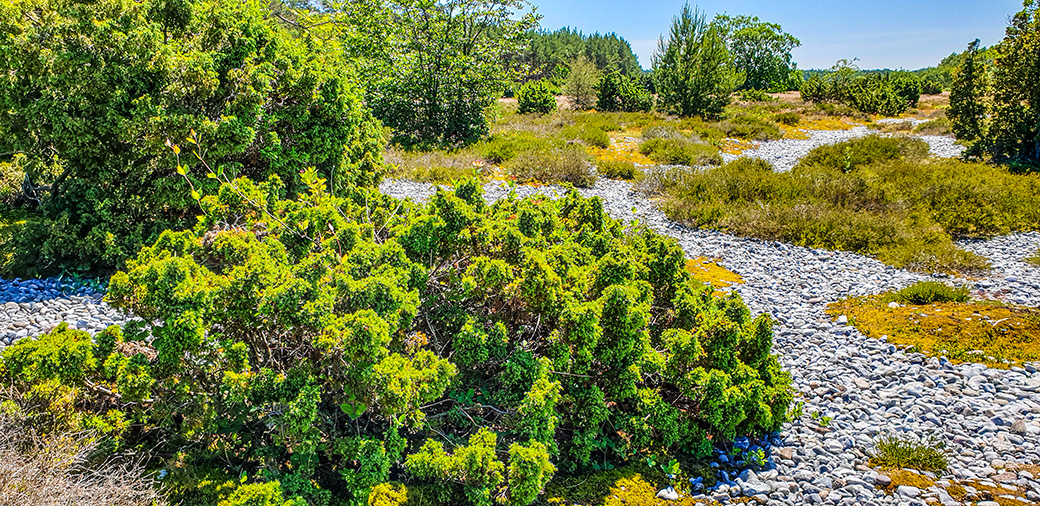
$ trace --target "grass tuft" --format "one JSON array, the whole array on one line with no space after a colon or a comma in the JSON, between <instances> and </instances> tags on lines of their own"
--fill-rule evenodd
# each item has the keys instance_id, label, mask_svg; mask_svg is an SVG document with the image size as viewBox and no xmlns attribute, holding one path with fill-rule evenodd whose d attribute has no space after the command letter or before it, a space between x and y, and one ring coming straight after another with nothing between
<instances>
[{"instance_id":1,"label":"grass tuft","mask_svg":"<svg viewBox=\"0 0 1040 506\"><path fill-rule=\"evenodd\" d=\"M947 468L948 462L942 450L942 445L933 440L922 442L890 435L883 437L877 441L875 450L871 456L870 462L872 466L890 469L912 469L929 472L941 472Z\"/></svg>"},{"instance_id":2,"label":"grass tuft","mask_svg":"<svg viewBox=\"0 0 1040 506\"><path fill-rule=\"evenodd\" d=\"M686 139L666 138L654 138L644 142L640 147L640 152L657 163L670 165L697 166L719 165L723 162L717 148L711 145Z\"/></svg>"},{"instance_id":3,"label":"grass tuft","mask_svg":"<svg viewBox=\"0 0 1040 506\"><path fill-rule=\"evenodd\" d=\"M524 182L557 183L570 183L578 187L589 187L595 183L596 177L585 151L579 146L570 145L560 148L526 151L517 155L504 164L504 168L519 181Z\"/></svg>"},{"instance_id":4,"label":"grass tuft","mask_svg":"<svg viewBox=\"0 0 1040 506\"><path fill-rule=\"evenodd\" d=\"M602 176L613 179L632 180L638 177L640 173L634 162L627 160L619 159L617 160L604 160L598 161L597 172Z\"/></svg>"},{"instance_id":5,"label":"grass tuft","mask_svg":"<svg viewBox=\"0 0 1040 506\"><path fill-rule=\"evenodd\" d=\"M937 281L921 281L890 294L883 299L888 302L897 302L916 305L925 305L935 303L957 302L962 303L970 301L970 290L965 287L953 287Z\"/></svg>"}]
</instances>

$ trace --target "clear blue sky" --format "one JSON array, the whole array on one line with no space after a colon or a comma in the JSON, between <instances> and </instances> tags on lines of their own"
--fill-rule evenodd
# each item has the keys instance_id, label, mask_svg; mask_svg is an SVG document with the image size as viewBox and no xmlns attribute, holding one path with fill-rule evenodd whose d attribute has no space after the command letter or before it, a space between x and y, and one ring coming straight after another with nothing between
<instances>
[{"instance_id":1,"label":"clear blue sky","mask_svg":"<svg viewBox=\"0 0 1040 506\"><path fill-rule=\"evenodd\" d=\"M963 51L971 40L979 38L986 47L1002 40L1008 18L1023 7L1021 0L840 0L823 1L803 0L711 0L689 3L708 13L709 18L718 13L754 15L762 20L780 24L785 31L800 39L802 46L794 51L794 59L802 69L831 67L838 59L859 57L861 68L901 68L912 70L935 65L950 53ZM643 68L649 68L659 35L667 31L671 20L685 2L678 0L648 0L636 2L615 0L531 0L543 16L542 27L548 29L570 26L585 32L615 32L630 42Z\"/></svg>"}]
</instances>

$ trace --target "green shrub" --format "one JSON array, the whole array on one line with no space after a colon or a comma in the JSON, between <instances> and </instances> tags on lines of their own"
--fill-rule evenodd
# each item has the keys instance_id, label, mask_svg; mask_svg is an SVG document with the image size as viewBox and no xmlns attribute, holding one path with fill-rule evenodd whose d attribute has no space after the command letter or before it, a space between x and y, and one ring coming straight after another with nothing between
<instances>
[{"instance_id":1,"label":"green shrub","mask_svg":"<svg viewBox=\"0 0 1040 506\"><path fill-rule=\"evenodd\" d=\"M518 104L518 114L534 113L541 114L547 114L556 110L557 106L552 84L540 79L539 81L530 81L522 85L516 96Z\"/></svg>"},{"instance_id":2,"label":"green shrub","mask_svg":"<svg viewBox=\"0 0 1040 506\"><path fill-rule=\"evenodd\" d=\"M918 125L914 128L914 132L924 135L948 135L952 134L952 124L949 119L944 117L927 121Z\"/></svg>"},{"instance_id":3,"label":"green shrub","mask_svg":"<svg viewBox=\"0 0 1040 506\"><path fill-rule=\"evenodd\" d=\"M948 466L948 462L942 450L942 445L931 441L924 442L893 436L886 436L877 441L875 451L872 453L870 463L875 466L891 469L902 469L906 468L929 472L943 472Z\"/></svg>"},{"instance_id":4,"label":"green shrub","mask_svg":"<svg viewBox=\"0 0 1040 506\"><path fill-rule=\"evenodd\" d=\"M534 500L557 468L572 473L664 454L685 461L707 457L715 441L777 430L784 422L791 398L790 379L771 352L773 324L767 315L753 318L737 294L719 298L687 273L685 255L675 240L610 219L601 199L584 199L573 189L560 199L508 197L486 205L479 181L459 182L454 192L438 191L423 205L396 201L370 189L357 188L346 199L326 193L326 183L312 169L301 175L309 188L295 200L280 199L281 185L239 179L202 199L203 218L193 230L165 232L110 279L109 303L150 323L115 327L96 338L62 328L44 336L22 340L0 353L0 377L11 397L40 408L42 396L77 429L121 419L123 429L109 431L111 442L150 459L152 467L171 472L170 502L237 503L354 503L400 495L384 485L391 478L455 503L490 504L503 497L517 506ZM120 381L123 370L153 382Z\"/></svg>"},{"instance_id":5,"label":"green shrub","mask_svg":"<svg viewBox=\"0 0 1040 506\"><path fill-rule=\"evenodd\" d=\"M614 179L631 180L636 178L639 174L639 170L633 162L628 160L603 160L598 161L597 172L602 176Z\"/></svg>"},{"instance_id":6,"label":"green shrub","mask_svg":"<svg viewBox=\"0 0 1040 506\"><path fill-rule=\"evenodd\" d=\"M773 121L777 123L789 126L795 126L799 124L801 119L801 115L795 112L787 112L778 114L773 117Z\"/></svg>"},{"instance_id":7,"label":"green shrub","mask_svg":"<svg viewBox=\"0 0 1040 506\"><path fill-rule=\"evenodd\" d=\"M921 80L921 94L926 95L936 95L941 94L944 90L944 85L942 79L936 75L931 75Z\"/></svg>"},{"instance_id":8,"label":"green shrub","mask_svg":"<svg viewBox=\"0 0 1040 506\"><path fill-rule=\"evenodd\" d=\"M579 146L571 146L552 149L525 151L518 154L502 166L519 181L532 181L544 183L556 183L567 182L579 187L588 187L594 185L596 177L585 150Z\"/></svg>"},{"instance_id":9,"label":"green shrub","mask_svg":"<svg viewBox=\"0 0 1040 506\"><path fill-rule=\"evenodd\" d=\"M916 305L923 305L935 303L954 302L968 302L970 298L970 290L965 287L952 287L941 282L933 281L921 281L890 294L885 298L886 302L898 302Z\"/></svg>"},{"instance_id":10,"label":"green shrub","mask_svg":"<svg viewBox=\"0 0 1040 506\"><path fill-rule=\"evenodd\" d=\"M849 157L855 170L843 172L844 154L838 168L830 167L843 149L786 173L776 173L740 160L702 171L677 170L653 172L639 183L646 189L667 194L661 206L671 218L692 225L722 229L736 234L770 240L780 240L811 247L848 250L874 255L887 264L929 272L972 272L989 267L985 259L956 247L954 237L990 237L1016 230L1040 230L1040 176L1016 175L1001 167L953 160L900 160L900 144L869 150L870 156Z\"/></svg>"},{"instance_id":11,"label":"green shrub","mask_svg":"<svg viewBox=\"0 0 1040 506\"><path fill-rule=\"evenodd\" d=\"M800 160L794 170L814 166L819 166L839 170L846 173L854 171L859 167L875 163L906 158L912 160L926 157L930 148L926 142L917 138L884 137L875 134L834 144L816 147Z\"/></svg>"},{"instance_id":12,"label":"green shrub","mask_svg":"<svg viewBox=\"0 0 1040 506\"><path fill-rule=\"evenodd\" d=\"M659 42L659 50L653 61L653 79L662 109L670 113L685 117L697 116L711 118L719 117L731 100L731 93L743 79L732 64L732 55L726 45L726 36L719 25L707 22L704 13L685 4L673 19L667 36L662 36Z\"/></svg>"},{"instance_id":13,"label":"green shrub","mask_svg":"<svg viewBox=\"0 0 1040 506\"><path fill-rule=\"evenodd\" d=\"M617 72L611 72L603 75L600 79L597 90L598 95L596 109L605 112L646 112L651 110L653 105L653 98L648 91L637 82L624 75Z\"/></svg>"},{"instance_id":14,"label":"green shrub","mask_svg":"<svg viewBox=\"0 0 1040 506\"><path fill-rule=\"evenodd\" d=\"M775 123L750 116L739 116L726 120L720 123L717 128L723 132L729 137L747 140L757 140L762 141L775 140L782 137L782 133L779 128Z\"/></svg>"},{"instance_id":15,"label":"green shrub","mask_svg":"<svg viewBox=\"0 0 1040 506\"><path fill-rule=\"evenodd\" d=\"M642 134L642 138L646 141L654 139L683 139L687 137L673 125L652 125L643 129Z\"/></svg>"},{"instance_id":16,"label":"green shrub","mask_svg":"<svg viewBox=\"0 0 1040 506\"><path fill-rule=\"evenodd\" d=\"M609 135L603 130L599 128L584 128L579 133L579 138L588 145L603 148L609 147L611 141Z\"/></svg>"},{"instance_id":17,"label":"green shrub","mask_svg":"<svg viewBox=\"0 0 1040 506\"><path fill-rule=\"evenodd\" d=\"M802 83L800 87L800 96L803 101L813 103L819 103L834 99L831 94L828 84L818 75L814 74L804 81Z\"/></svg>"},{"instance_id":18,"label":"green shrub","mask_svg":"<svg viewBox=\"0 0 1040 506\"><path fill-rule=\"evenodd\" d=\"M27 229L19 239L21 253L34 259L38 273L64 268L111 268L120 264L165 229L192 226L199 208L184 179L189 178L197 191L216 191L217 181L205 178L209 170L190 151L203 150L210 167L259 181L278 175L290 196L305 188L298 176L302 169L313 165L337 193L352 185L377 184L383 144L381 128L365 107L351 70L336 44L307 44L269 13L267 2L130 2L105 0L72 4L31 1L9 4L0 14L0 74L19 77L0 79L0 108L3 112L4 133L0 152L24 152L28 166L58 166L30 174L36 184L53 185L40 204L48 221ZM156 19L150 9L155 5L182 6ZM179 159L166 143L180 144ZM89 48L93 64L85 64L84 48ZM186 142L195 132L199 147ZM187 175L178 176L177 165L182 165Z\"/></svg>"},{"instance_id":19,"label":"green shrub","mask_svg":"<svg viewBox=\"0 0 1040 506\"><path fill-rule=\"evenodd\" d=\"M640 152L659 164L692 166L719 165L723 162L718 149L708 144L696 142L686 139L655 138L644 142L640 145Z\"/></svg>"}]
</instances>

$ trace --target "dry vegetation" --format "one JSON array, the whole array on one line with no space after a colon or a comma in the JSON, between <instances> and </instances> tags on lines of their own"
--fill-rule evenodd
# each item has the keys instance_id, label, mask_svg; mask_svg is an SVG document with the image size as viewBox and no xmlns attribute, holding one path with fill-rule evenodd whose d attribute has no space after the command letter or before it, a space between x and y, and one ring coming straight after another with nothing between
<instances>
[{"instance_id":1,"label":"dry vegetation","mask_svg":"<svg viewBox=\"0 0 1040 506\"><path fill-rule=\"evenodd\" d=\"M61 505L92 506L148 506L164 504L150 482L142 477L141 467L135 461L92 463L89 458L96 446L93 439L83 434L63 433L41 435L34 425L5 409L0 415L0 504L9 505L57 506Z\"/></svg>"}]
</instances>

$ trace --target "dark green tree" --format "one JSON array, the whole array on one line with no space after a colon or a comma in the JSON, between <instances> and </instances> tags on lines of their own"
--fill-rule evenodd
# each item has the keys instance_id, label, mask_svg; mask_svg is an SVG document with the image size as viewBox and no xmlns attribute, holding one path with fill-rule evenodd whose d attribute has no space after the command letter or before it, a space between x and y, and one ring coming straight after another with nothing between
<instances>
[{"instance_id":1,"label":"dark green tree","mask_svg":"<svg viewBox=\"0 0 1040 506\"><path fill-rule=\"evenodd\" d=\"M952 130L956 138L970 146L966 153L970 157L978 156L987 134L986 118L988 110L985 100L989 90L988 72L979 49L979 40L977 39L968 46L960 65L953 73L953 83L950 95L950 105L947 115L951 122Z\"/></svg>"},{"instance_id":2,"label":"dark green tree","mask_svg":"<svg viewBox=\"0 0 1040 506\"><path fill-rule=\"evenodd\" d=\"M1025 0L1023 9L1013 17L1003 40L997 47L997 54L993 74L993 103L991 131L994 158L1020 167L1033 169L1040 166L1040 17L1038 4L1033 0Z\"/></svg>"},{"instance_id":3,"label":"dark green tree","mask_svg":"<svg viewBox=\"0 0 1040 506\"><path fill-rule=\"evenodd\" d=\"M659 40L658 49L654 56L653 74L661 106L669 112L683 116L695 116L714 117L719 116L730 101L730 95L739 83L739 77L732 64L732 59L719 28L706 22L704 14L686 4L673 20L667 40L662 36Z\"/></svg>"},{"instance_id":4,"label":"dark green tree","mask_svg":"<svg viewBox=\"0 0 1040 506\"><path fill-rule=\"evenodd\" d=\"M782 91L787 89L792 73L796 68L796 64L792 61L791 51L802 44L792 35L784 32L779 24L763 22L756 17L718 15L713 22L719 29L733 58L734 67L745 77L742 89Z\"/></svg>"}]
</instances>

